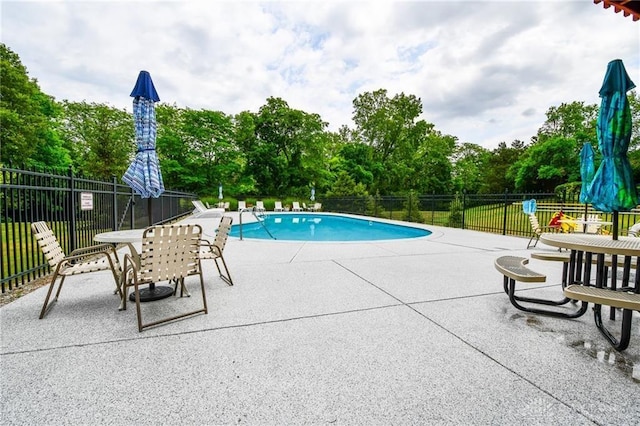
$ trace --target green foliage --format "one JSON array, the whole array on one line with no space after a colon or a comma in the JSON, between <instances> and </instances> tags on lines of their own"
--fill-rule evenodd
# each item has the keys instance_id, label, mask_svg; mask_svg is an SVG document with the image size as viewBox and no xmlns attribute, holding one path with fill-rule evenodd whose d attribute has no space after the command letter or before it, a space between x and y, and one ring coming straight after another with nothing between
<instances>
[{"instance_id":1,"label":"green foliage","mask_svg":"<svg viewBox=\"0 0 640 426\"><path fill-rule=\"evenodd\" d=\"M100 104L81 102L72 102L64 101L61 106L65 118L59 128L61 139L72 154L74 168L80 173L106 179L110 179L114 175L119 177L123 175L136 151L133 120L132 115L123 110Z\"/></svg>"},{"instance_id":2,"label":"green foliage","mask_svg":"<svg viewBox=\"0 0 640 426\"><path fill-rule=\"evenodd\" d=\"M223 184L227 196L239 198L267 195L307 201L310 184L314 184L318 194L365 196L371 193L447 193L464 190L470 193L492 193L509 191L552 191L559 185L579 181L579 152L584 142L597 143L595 128L598 106L576 101L550 107L546 114L546 120L528 145L520 141L503 142L492 151L439 132L434 124L418 119L422 113L422 101L414 95L401 93L390 96L385 89L359 94L353 101L353 129L343 125L338 132L329 132L319 115L293 109L281 98L270 97L257 112L244 111L232 117L218 111L185 109L163 104L156 105L158 128L157 149L166 188L196 192L199 196L216 198L218 183ZM130 113L104 105L84 102L58 102L41 91L35 80L29 77L17 54L0 43L0 155L2 161L41 167L73 167L77 173L101 177L122 176L135 152L133 119ZM633 123L629 156L636 180L640 182L640 99L634 90L628 93ZM367 206L376 200L370 196Z\"/></svg>"},{"instance_id":3,"label":"green foliage","mask_svg":"<svg viewBox=\"0 0 640 426\"><path fill-rule=\"evenodd\" d=\"M69 153L62 147L60 140L54 130L57 109L52 98L42 93L36 81L28 77L27 70L22 64L17 54L12 51L4 44L0 43L0 157L3 162L9 162L17 165L59 167L67 167L70 163Z\"/></svg>"},{"instance_id":4,"label":"green foliage","mask_svg":"<svg viewBox=\"0 0 640 426\"><path fill-rule=\"evenodd\" d=\"M513 167L517 170L515 180L516 190L529 191L535 190L552 192L559 184L580 180L580 162L576 151L575 140L562 137L555 136L530 146L521 158Z\"/></svg>"},{"instance_id":5,"label":"green foliage","mask_svg":"<svg viewBox=\"0 0 640 426\"><path fill-rule=\"evenodd\" d=\"M424 223L425 221L423 216L420 210L419 200L417 194L411 190L404 204L404 209L403 213L402 220L407 221L419 223Z\"/></svg>"},{"instance_id":6,"label":"green foliage","mask_svg":"<svg viewBox=\"0 0 640 426\"><path fill-rule=\"evenodd\" d=\"M366 189L362 183L356 183L354 179L345 171L339 172L336 180L330 190L326 194L327 197L356 196L364 196L368 195Z\"/></svg>"},{"instance_id":7,"label":"green foliage","mask_svg":"<svg viewBox=\"0 0 640 426\"><path fill-rule=\"evenodd\" d=\"M463 205L461 199L460 201L459 193L456 193L455 198L451 202L449 211L448 226L452 227L456 227L458 228L462 226L463 220Z\"/></svg>"}]
</instances>

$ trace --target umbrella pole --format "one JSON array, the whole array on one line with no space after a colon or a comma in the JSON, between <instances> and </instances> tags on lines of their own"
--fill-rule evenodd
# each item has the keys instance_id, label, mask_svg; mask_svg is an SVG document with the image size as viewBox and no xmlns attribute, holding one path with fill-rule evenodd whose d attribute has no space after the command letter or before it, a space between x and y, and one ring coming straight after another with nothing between
<instances>
[{"instance_id":1,"label":"umbrella pole","mask_svg":"<svg viewBox=\"0 0 640 426\"><path fill-rule=\"evenodd\" d=\"M613 236L613 240L618 240L618 211L614 211L613 214L612 222L613 222L612 228Z\"/></svg>"},{"instance_id":2,"label":"umbrella pole","mask_svg":"<svg viewBox=\"0 0 640 426\"><path fill-rule=\"evenodd\" d=\"M148 212L148 226L153 226L152 207L152 201L150 196L148 199L148 204L147 208Z\"/></svg>"}]
</instances>

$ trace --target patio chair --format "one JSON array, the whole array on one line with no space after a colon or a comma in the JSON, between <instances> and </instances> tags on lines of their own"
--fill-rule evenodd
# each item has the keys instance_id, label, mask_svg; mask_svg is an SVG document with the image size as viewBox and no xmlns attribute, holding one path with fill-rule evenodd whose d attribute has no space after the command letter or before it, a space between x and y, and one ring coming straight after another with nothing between
<instances>
[{"instance_id":1,"label":"patio chair","mask_svg":"<svg viewBox=\"0 0 640 426\"><path fill-rule=\"evenodd\" d=\"M315 211L320 211L322 206L321 203L316 202L314 205L309 207L307 210L317 212Z\"/></svg>"},{"instance_id":2,"label":"patio chair","mask_svg":"<svg viewBox=\"0 0 640 426\"><path fill-rule=\"evenodd\" d=\"M294 212L299 211L297 212L302 211L302 210L300 206L299 202L295 201L293 202L292 203L292 211Z\"/></svg>"},{"instance_id":3,"label":"patio chair","mask_svg":"<svg viewBox=\"0 0 640 426\"><path fill-rule=\"evenodd\" d=\"M241 210L246 209L246 201L240 201L239 199L238 204L238 212L243 211Z\"/></svg>"},{"instance_id":4,"label":"patio chair","mask_svg":"<svg viewBox=\"0 0 640 426\"><path fill-rule=\"evenodd\" d=\"M207 314L206 296L199 254L199 249L202 232L200 225L194 224L164 225L149 227L144 231L143 236L139 264L129 254L125 255L124 266L125 279L122 295L122 310L126 309L126 302L128 298L128 289L134 286L138 328L140 332L146 328L200 313ZM197 309L146 323L143 322L140 297L140 286L167 281L175 283L174 297L180 285L180 296L189 295L185 285L185 278L195 275L199 276L202 299L202 306Z\"/></svg>"},{"instance_id":5,"label":"patio chair","mask_svg":"<svg viewBox=\"0 0 640 426\"><path fill-rule=\"evenodd\" d=\"M284 211L284 209L281 201L275 201L274 210L274 212L280 212Z\"/></svg>"},{"instance_id":6,"label":"patio chair","mask_svg":"<svg viewBox=\"0 0 640 426\"><path fill-rule=\"evenodd\" d=\"M75 250L66 256L55 235L45 221L31 223L32 232L48 264L54 271L49 288L39 317L41 320L59 297L64 281L67 276L82 274L106 270L111 270L116 286L116 292L121 294L120 280L121 268L114 246L110 244L101 244ZM60 280L53 302L49 303L58 276Z\"/></svg>"},{"instance_id":7,"label":"patio chair","mask_svg":"<svg viewBox=\"0 0 640 426\"><path fill-rule=\"evenodd\" d=\"M213 243L211 243L206 239L201 240L199 256L201 260L206 260L213 259L221 279L226 282L230 286L234 285L225 261L223 255L224 248L231 228L232 220L231 216L224 216L219 224L216 236ZM225 273L224 275L217 260L221 260Z\"/></svg>"},{"instance_id":8,"label":"patio chair","mask_svg":"<svg viewBox=\"0 0 640 426\"><path fill-rule=\"evenodd\" d=\"M256 201L256 203L255 210L258 212L265 212L266 210L266 208L264 206L264 205L263 201Z\"/></svg>"},{"instance_id":9,"label":"patio chair","mask_svg":"<svg viewBox=\"0 0 640 426\"><path fill-rule=\"evenodd\" d=\"M640 223L636 223L629 228L628 232L628 236L639 237L640 235Z\"/></svg>"},{"instance_id":10,"label":"patio chair","mask_svg":"<svg viewBox=\"0 0 640 426\"><path fill-rule=\"evenodd\" d=\"M544 232L558 232L558 226L541 226L535 214L529 214L529 219L531 224L532 230L532 234L527 246L527 249L531 247L536 247L538 241L540 236ZM531 243L535 239L533 246Z\"/></svg>"}]
</instances>

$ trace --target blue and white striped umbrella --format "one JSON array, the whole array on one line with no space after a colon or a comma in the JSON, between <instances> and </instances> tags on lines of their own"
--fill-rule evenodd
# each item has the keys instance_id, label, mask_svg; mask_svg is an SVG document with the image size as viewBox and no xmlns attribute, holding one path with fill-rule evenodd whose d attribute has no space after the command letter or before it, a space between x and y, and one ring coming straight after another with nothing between
<instances>
[{"instance_id":1,"label":"blue and white striped umbrella","mask_svg":"<svg viewBox=\"0 0 640 426\"><path fill-rule=\"evenodd\" d=\"M134 97L133 104L133 114L135 125L135 136L137 147L137 151L134 159L121 179L143 198L157 198L165 191L156 151L156 130L155 103L160 100L153 84L150 74L146 71L141 71L136 84L130 96Z\"/></svg>"}]
</instances>

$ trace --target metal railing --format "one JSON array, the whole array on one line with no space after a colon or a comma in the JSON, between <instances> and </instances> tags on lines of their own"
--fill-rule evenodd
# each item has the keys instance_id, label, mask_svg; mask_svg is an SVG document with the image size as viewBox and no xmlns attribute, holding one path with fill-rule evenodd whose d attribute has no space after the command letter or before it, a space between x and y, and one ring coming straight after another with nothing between
<instances>
[{"instance_id":1,"label":"metal railing","mask_svg":"<svg viewBox=\"0 0 640 426\"><path fill-rule=\"evenodd\" d=\"M2 243L0 263L2 293L49 273L49 268L31 234L30 223L43 220L49 223L67 254L74 249L92 245L95 234L112 230L142 228L149 225L174 221L194 211L191 200L198 198L193 194L166 190L159 199L141 199L126 185L118 183L115 177L110 181L93 180L74 175L70 169L66 174L55 174L0 167L0 238ZM331 197L320 199L324 211L356 214L487 232L527 237L531 236L531 225L522 208L522 201L535 198L538 206L536 213L541 224L548 223L555 212L561 209L567 214L576 218L581 215L600 214L603 220L611 220L611 214L594 211L591 206L579 203L577 195L559 195L552 193L504 193L498 194L410 194L406 196L383 196ZM620 234L625 236L629 227L640 220L640 209L621 213L618 220ZM240 224L244 212L256 213L251 207L240 212Z\"/></svg>"},{"instance_id":2,"label":"metal railing","mask_svg":"<svg viewBox=\"0 0 640 426\"><path fill-rule=\"evenodd\" d=\"M193 208L191 201L196 195L174 191L166 191L157 199L141 199L126 185L118 183L115 177L110 181L95 180L75 175L71 169L59 174L17 169L9 167L0 167L0 238L2 243L0 264L1 288L3 293L48 273L49 269L31 233L31 223L38 221L48 222L66 253L94 244L93 239L96 233L122 229L133 229L173 221L192 212Z\"/></svg>"}]
</instances>

